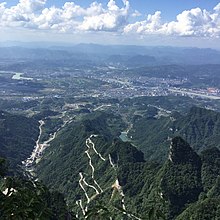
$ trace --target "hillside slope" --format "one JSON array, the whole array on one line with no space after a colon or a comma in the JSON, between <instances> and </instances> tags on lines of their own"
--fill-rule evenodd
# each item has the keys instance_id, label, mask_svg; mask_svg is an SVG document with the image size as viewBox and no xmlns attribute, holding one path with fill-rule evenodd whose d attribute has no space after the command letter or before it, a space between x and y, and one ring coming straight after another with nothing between
<instances>
[{"instance_id":1,"label":"hillside slope","mask_svg":"<svg viewBox=\"0 0 220 220\"><path fill-rule=\"evenodd\" d=\"M0 111L0 156L8 159L10 167L10 170L14 172L18 169L18 165L21 165L21 161L26 159L31 153L35 145L35 142L37 139L39 131L38 126L38 121L34 119L18 115L11 114L6 112Z\"/></svg>"},{"instance_id":2,"label":"hillside slope","mask_svg":"<svg viewBox=\"0 0 220 220\"><path fill-rule=\"evenodd\" d=\"M156 113L152 115L146 114L141 117L138 117L134 122L133 127L130 132L128 136L132 136L132 142L145 153L145 159L155 160L159 162L165 160L168 154L168 150L171 137L179 136L183 137L192 147L192 148L198 152L213 147L220 148L220 113L205 109L197 107L192 107L186 115L182 115L176 112L165 113L160 110L155 108Z\"/></svg>"},{"instance_id":3,"label":"hillside slope","mask_svg":"<svg viewBox=\"0 0 220 220\"><path fill-rule=\"evenodd\" d=\"M39 179L52 189L55 189L63 193L67 199L68 203L78 215L82 217L87 211L99 204L103 204L114 213L115 219L121 219L122 212L115 214L114 208L108 207L119 207L130 211L140 218L149 216L153 209L155 219L160 219L157 214L163 212L167 219L174 219L183 215L192 216L190 207L194 207L198 211L202 205L206 203L206 197L212 200L211 206L216 208L219 204L216 198L219 188L218 173L220 172L218 164L220 151L216 148L204 151L200 157L181 137L173 138L164 163L156 163L145 161L144 154L133 145L128 142L123 142L116 137L124 127L123 122L120 117L100 112L96 112L69 124L59 132L57 136L46 150L41 161L38 163L36 168ZM209 158L215 158L214 161Z\"/></svg>"}]
</instances>

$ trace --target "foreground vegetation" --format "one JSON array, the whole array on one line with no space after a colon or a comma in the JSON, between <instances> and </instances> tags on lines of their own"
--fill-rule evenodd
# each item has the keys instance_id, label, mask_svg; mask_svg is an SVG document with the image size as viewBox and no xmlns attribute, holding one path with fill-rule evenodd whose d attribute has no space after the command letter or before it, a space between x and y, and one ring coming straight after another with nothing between
<instances>
[{"instance_id":1,"label":"foreground vegetation","mask_svg":"<svg viewBox=\"0 0 220 220\"><path fill-rule=\"evenodd\" d=\"M215 220L219 218L220 172L219 129L220 117L218 112L197 107L193 107L189 110L186 106L193 104L191 99L185 97L185 108L178 97L142 97L135 99L128 99L123 101L113 100L105 100L97 111L93 109L101 104L95 98L90 100L80 99L80 104L77 108L62 112L60 105L64 105L64 100L45 100L41 104L41 109L36 114L25 116L5 112L1 112L1 121L0 137L1 141L0 156L7 158L9 170L5 172L7 165L1 160L0 172L1 176L0 192L1 198L0 214L2 219L86 219L139 219L175 219L179 220L188 219L211 219ZM24 178L21 162L29 156L39 135L39 120L44 120L43 133L40 139L41 144L57 131L56 136L50 143L33 167L36 174L32 180ZM127 139L123 141L119 138L122 131L128 131ZM106 103L110 103L110 107L105 107ZM176 108L171 110L174 102ZM68 101L75 103L76 99ZM48 111L47 106L52 107Z\"/></svg>"}]
</instances>

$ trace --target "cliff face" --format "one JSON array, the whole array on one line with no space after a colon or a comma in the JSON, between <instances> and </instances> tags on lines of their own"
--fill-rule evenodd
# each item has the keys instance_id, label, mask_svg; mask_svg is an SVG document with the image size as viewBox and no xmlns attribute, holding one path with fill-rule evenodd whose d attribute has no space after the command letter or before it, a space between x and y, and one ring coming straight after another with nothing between
<instances>
[{"instance_id":1,"label":"cliff face","mask_svg":"<svg viewBox=\"0 0 220 220\"><path fill-rule=\"evenodd\" d=\"M165 164L163 168L163 172L161 184L161 188L165 199L169 202L170 210L170 218L172 218L180 212L187 203L193 202L197 200L199 195L203 190L201 178L201 160L199 156L193 151L189 144L179 137L173 138L170 146L169 159Z\"/></svg>"},{"instance_id":2,"label":"cliff face","mask_svg":"<svg viewBox=\"0 0 220 220\"><path fill-rule=\"evenodd\" d=\"M177 165L180 164L190 164L193 166L201 167L201 161L200 157L196 154L187 142L180 137L174 137L171 142L169 155L169 159L172 163Z\"/></svg>"}]
</instances>

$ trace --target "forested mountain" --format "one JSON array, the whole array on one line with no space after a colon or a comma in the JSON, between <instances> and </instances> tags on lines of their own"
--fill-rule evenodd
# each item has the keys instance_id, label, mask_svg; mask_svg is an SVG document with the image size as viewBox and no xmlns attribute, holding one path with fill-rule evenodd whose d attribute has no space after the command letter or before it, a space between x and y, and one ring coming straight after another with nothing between
<instances>
[{"instance_id":1,"label":"forested mountain","mask_svg":"<svg viewBox=\"0 0 220 220\"><path fill-rule=\"evenodd\" d=\"M169 1L123 0L1 0L0 4L0 220L220 220L220 0Z\"/></svg>"},{"instance_id":2,"label":"forested mountain","mask_svg":"<svg viewBox=\"0 0 220 220\"><path fill-rule=\"evenodd\" d=\"M61 131L53 142L50 148L46 149L44 156L37 167L39 178L49 186L53 188L58 189L65 194L70 201L74 201L83 196L78 182L80 178L79 173L85 173L87 181L93 181L91 174L91 167L89 164L89 156L91 156L93 165L94 165L97 182L101 182L104 187L109 187L115 180L114 169L111 168L109 161L109 154L113 155L111 160L117 162L119 156L120 158L120 163L126 161L130 162L143 160L143 154L129 144L124 143L114 139L120 132L123 128L123 122L116 116L99 112L98 114L92 114L82 120L73 122ZM90 139L98 147L98 151L104 160L100 159L100 156L92 148L88 148L87 143ZM88 150L89 155L84 152ZM106 176L101 175L105 172ZM94 134L98 136L90 136Z\"/></svg>"},{"instance_id":3,"label":"forested mountain","mask_svg":"<svg viewBox=\"0 0 220 220\"><path fill-rule=\"evenodd\" d=\"M21 161L27 159L31 153L35 144L35 140L36 142L39 132L38 125L38 121L32 118L29 118L22 116L1 111L0 112L0 157L8 158L7 159L10 165L10 171L14 172L14 171L18 170L18 165L21 165Z\"/></svg>"},{"instance_id":4,"label":"forested mountain","mask_svg":"<svg viewBox=\"0 0 220 220\"><path fill-rule=\"evenodd\" d=\"M13 179L10 187L21 192L20 197L14 192L14 201L28 202L31 196L36 197L28 210L28 205L23 207L28 217L30 208L36 215L51 216L46 218L83 219L87 216L91 219L130 219L176 219L180 220L187 219L215 219L220 217L219 202L220 181L219 177L220 173L219 127L220 119L220 113L198 107L192 107L188 112L184 111L171 111L164 108L170 106L169 102L162 101L163 106L159 105L147 105L140 108L136 99L136 104L131 107L128 112L124 112L128 105L125 100L122 107L118 109L117 113L108 110L81 112L74 118L66 122L64 127L61 118L54 113L46 120L45 118L47 111L39 113L32 118L1 112L1 131L3 147L0 148L4 157L8 157L12 168L16 170L16 165L29 156L39 137L39 120L43 117L45 121L44 132L56 132L56 134L37 162L31 165L35 172L33 178L43 182L50 190L37 182L37 187L27 180ZM2 193L10 182L3 183L5 179L1 179L1 196L6 203L9 198ZM129 124L128 141L123 142L119 137L122 131L126 130ZM45 212L39 214L34 204L40 201L43 205ZM12 145L13 155L8 154ZM40 140L48 139L43 134ZM55 211L54 206L60 207L59 211ZM51 124L50 120L54 120L55 124ZM70 214L67 209L74 212ZM2 167L0 172L3 177ZM40 197L36 196L40 192ZM7 142L10 138L11 142ZM64 201L64 197L68 205Z\"/></svg>"},{"instance_id":5,"label":"forested mountain","mask_svg":"<svg viewBox=\"0 0 220 220\"><path fill-rule=\"evenodd\" d=\"M107 118L105 113L94 113L82 120L73 122L63 129L45 153L37 168L37 172L40 180L53 189L57 189L63 193L66 197L68 202L79 215L83 214L80 206L76 206L74 202L81 203L85 209L90 209L100 202L108 207L112 204L117 207L124 207L140 218L148 216L153 212L155 219L159 219L158 214L162 212L166 219L184 218L182 216L192 216L196 213L191 213L190 208L195 206L197 210L211 199L210 208L217 210L219 202L216 198L219 187L219 182L218 177L220 170L218 162L220 158L218 148L211 148L202 152L201 157L180 137L176 137L166 142L171 144L167 155L164 155L165 161L159 164L154 162L149 162L144 159L144 154L133 145L128 142L123 142L115 137L123 127L123 123L119 117L108 114ZM184 118L191 125L197 123L198 119L191 115L202 117L202 120L207 119L208 115L218 118L218 113L197 108L192 108L186 116L177 115ZM111 195L114 191L115 182L118 182L119 186L123 189L123 197L118 190L118 195L111 199ZM208 214L210 219L214 219L214 212ZM119 219L122 213L117 213L115 219ZM187 118L193 118L196 120L190 122ZM171 120L177 126L180 122ZM201 147L201 151L207 147Z\"/></svg>"},{"instance_id":6,"label":"forested mountain","mask_svg":"<svg viewBox=\"0 0 220 220\"><path fill-rule=\"evenodd\" d=\"M2 158L0 158L0 218L3 220L14 219L18 220L29 219L42 219L53 220L68 219L72 219L70 211L69 213L66 205L63 195L57 191L53 192L49 191L47 187L40 183L35 181L35 182L19 177L15 177L7 176L6 173L8 173L7 168L6 161Z\"/></svg>"},{"instance_id":7,"label":"forested mountain","mask_svg":"<svg viewBox=\"0 0 220 220\"><path fill-rule=\"evenodd\" d=\"M177 112L166 112L162 109L154 108L151 112L139 117L134 120L133 127L130 132L128 136L132 136L132 142L140 148L145 154L145 158L153 160L161 161L161 158L165 159L167 155L170 141L170 138L177 136L181 136L188 142L191 144L192 148L199 152L205 149L212 147L220 147L220 113L205 109L197 107L192 107L186 115L180 114Z\"/></svg>"},{"instance_id":8,"label":"forested mountain","mask_svg":"<svg viewBox=\"0 0 220 220\"><path fill-rule=\"evenodd\" d=\"M199 195L203 190L201 178L201 159L184 140L176 136L172 141L170 147L168 160L165 164L163 168L163 172L162 176L161 181L162 196L168 201L169 209L169 218L173 218L176 215L181 212L185 205L185 204L195 202L198 198Z\"/></svg>"}]
</instances>

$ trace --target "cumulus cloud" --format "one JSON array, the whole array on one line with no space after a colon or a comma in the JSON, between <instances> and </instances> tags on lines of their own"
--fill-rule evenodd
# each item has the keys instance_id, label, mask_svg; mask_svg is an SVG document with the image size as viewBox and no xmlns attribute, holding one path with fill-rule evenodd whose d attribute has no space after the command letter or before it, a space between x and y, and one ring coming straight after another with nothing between
<instances>
[{"instance_id":1,"label":"cumulus cloud","mask_svg":"<svg viewBox=\"0 0 220 220\"><path fill-rule=\"evenodd\" d=\"M49 8L45 8L46 0L20 0L18 4L9 8L6 8L6 3L0 3L0 22L1 26L8 26L6 27L16 26L28 28L43 29L49 29L56 30L60 32L88 31L116 31L123 28L127 24L127 20L129 16L129 8L130 10L129 2L126 0L122 1L124 5L122 8L119 8L114 0L110 0L105 8L101 3L93 2L89 7L85 8L78 5L73 2L66 2L60 9L54 6Z\"/></svg>"},{"instance_id":2,"label":"cumulus cloud","mask_svg":"<svg viewBox=\"0 0 220 220\"><path fill-rule=\"evenodd\" d=\"M5 7L6 3L1 3L0 6L0 13L1 23L0 21L1 26L19 26L26 27L30 26L31 27L36 25L33 22L33 20L36 15L36 14L41 13L41 11L46 3L46 0L20 0L18 4L9 8L7 8Z\"/></svg>"},{"instance_id":3,"label":"cumulus cloud","mask_svg":"<svg viewBox=\"0 0 220 220\"><path fill-rule=\"evenodd\" d=\"M148 15L146 20L136 22L132 24L128 24L124 29L125 34L130 32L142 34L142 35L147 34L162 34L166 35L185 36L209 37L220 37L220 2L213 10L212 12L198 8L195 8L190 10L186 10L181 13L176 17L176 21L166 22L168 23L163 23L161 19L161 13L159 10L152 15Z\"/></svg>"},{"instance_id":4,"label":"cumulus cloud","mask_svg":"<svg viewBox=\"0 0 220 220\"><path fill-rule=\"evenodd\" d=\"M5 8L6 2L2 2L4 3L0 3L0 18L1 18L5 10Z\"/></svg>"},{"instance_id":5,"label":"cumulus cloud","mask_svg":"<svg viewBox=\"0 0 220 220\"><path fill-rule=\"evenodd\" d=\"M162 26L161 23L161 13L162 12L158 11L154 13L156 14L150 15L148 15L146 20L137 22L132 24L128 24L124 29L125 34L126 33L133 32L141 34L158 33L159 33Z\"/></svg>"},{"instance_id":6,"label":"cumulus cloud","mask_svg":"<svg viewBox=\"0 0 220 220\"><path fill-rule=\"evenodd\" d=\"M168 34L172 34L184 36L204 36L204 37L208 36L215 37L219 36L220 32L220 16L218 8L214 7L214 13L211 13L205 10L201 10L200 8L191 9L193 10L184 11L180 14L177 17L177 21L166 24L166 26L165 30Z\"/></svg>"},{"instance_id":7,"label":"cumulus cloud","mask_svg":"<svg viewBox=\"0 0 220 220\"><path fill-rule=\"evenodd\" d=\"M67 2L61 7L46 7L46 0L20 0L17 5L8 8L6 2L0 3L0 26L4 27L19 27L39 30L52 30L56 32L62 32L66 33L96 31L113 32L129 34L134 33L140 35L149 35L153 34L162 35L211 37L220 37L220 3L214 7L212 11L203 10L200 8L195 8L190 10L186 10L179 14L174 21L167 22L163 22L160 11L157 11L153 14L146 15L146 19L130 23L129 20L137 20L140 15L139 12L131 8L128 0L122 0L122 8L117 5L115 0L109 0L106 6L98 2L94 2L85 8L73 2Z\"/></svg>"},{"instance_id":8,"label":"cumulus cloud","mask_svg":"<svg viewBox=\"0 0 220 220\"><path fill-rule=\"evenodd\" d=\"M85 16L83 21L81 25L78 27L82 30L86 30L86 31L90 30L99 31L116 31L123 27L127 24L127 20L129 15L129 3L128 1L124 1L124 6L123 8L119 8L116 4L114 0L110 0L107 5L107 9L105 10L103 9L98 15L98 13L91 15Z\"/></svg>"}]
</instances>

